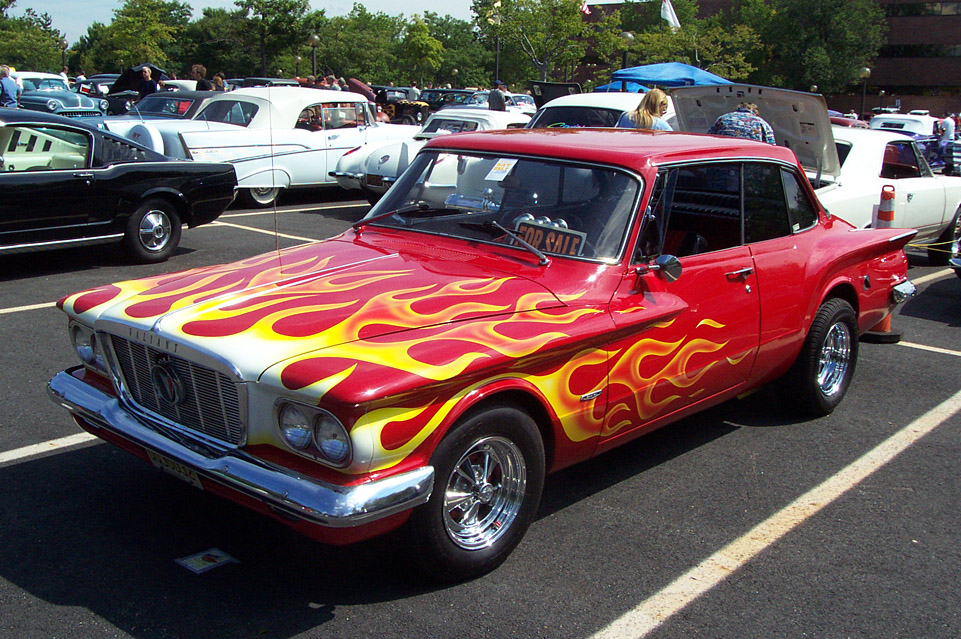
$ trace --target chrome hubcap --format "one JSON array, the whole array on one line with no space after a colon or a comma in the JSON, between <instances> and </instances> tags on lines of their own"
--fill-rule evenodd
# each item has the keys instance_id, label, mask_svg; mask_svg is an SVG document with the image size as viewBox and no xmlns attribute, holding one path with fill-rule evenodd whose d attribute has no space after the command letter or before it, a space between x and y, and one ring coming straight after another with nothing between
<instances>
[{"instance_id":1,"label":"chrome hubcap","mask_svg":"<svg viewBox=\"0 0 961 639\"><path fill-rule=\"evenodd\" d=\"M526 466L520 449L511 441L500 437L489 437L475 442L459 459L448 479L444 496L444 523L447 533L456 545L468 551L489 547L505 534L516 517L523 503L526 484Z\"/></svg>"},{"instance_id":2,"label":"chrome hubcap","mask_svg":"<svg viewBox=\"0 0 961 639\"><path fill-rule=\"evenodd\" d=\"M954 228L953 239L951 249L952 257L956 258L961 257L961 214L956 219Z\"/></svg>"},{"instance_id":3,"label":"chrome hubcap","mask_svg":"<svg viewBox=\"0 0 961 639\"><path fill-rule=\"evenodd\" d=\"M850 365L851 349L851 334L847 325L841 321L831 327L822 345L819 362L817 382L820 389L828 398L840 391Z\"/></svg>"},{"instance_id":4,"label":"chrome hubcap","mask_svg":"<svg viewBox=\"0 0 961 639\"><path fill-rule=\"evenodd\" d=\"M253 198L258 202L264 204L271 202L275 199L279 188L273 187L263 187L261 188L252 188L250 191Z\"/></svg>"},{"instance_id":5,"label":"chrome hubcap","mask_svg":"<svg viewBox=\"0 0 961 639\"><path fill-rule=\"evenodd\" d=\"M169 240L171 233L171 222L169 218L163 211L151 210L142 218L139 228L139 235L141 243L147 250L156 251L162 250Z\"/></svg>"}]
</instances>

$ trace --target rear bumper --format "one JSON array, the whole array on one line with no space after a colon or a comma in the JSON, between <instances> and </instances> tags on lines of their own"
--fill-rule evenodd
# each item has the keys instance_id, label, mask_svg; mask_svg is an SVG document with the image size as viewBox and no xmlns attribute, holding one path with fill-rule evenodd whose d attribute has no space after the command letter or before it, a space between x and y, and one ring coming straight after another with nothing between
<instances>
[{"instance_id":1,"label":"rear bumper","mask_svg":"<svg viewBox=\"0 0 961 639\"><path fill-rule=\"evenodd\" d=\"M178 432L175 440L165 434L163 425L154 424L126 409L116 397L85 382L73 373L83 369L78 367L56 374L48 384L48 393L53 401L84 422L94 434L103 431L143 449L161 455L193 470L202 480L216 482L257 501L274 511L314 524L334 528L362 526L410 509L427 501L432 491L434 472L433 467L427 466L400 474L356 485L344 486L318 480L263 461L232 448L215 448L209 443Z\"/></svg>"},{"instance_id":2,"label":"rear bumper","mask_svg":"<svg viewBox=\"0 0 961 639\"><path fill-rule=\"evenodd\" d=\"M900 304L915 296L917 292L916 286L909 280L905 280L905 281L893 287L891 296L893 304Z\"/></svg>"}]
</instances>

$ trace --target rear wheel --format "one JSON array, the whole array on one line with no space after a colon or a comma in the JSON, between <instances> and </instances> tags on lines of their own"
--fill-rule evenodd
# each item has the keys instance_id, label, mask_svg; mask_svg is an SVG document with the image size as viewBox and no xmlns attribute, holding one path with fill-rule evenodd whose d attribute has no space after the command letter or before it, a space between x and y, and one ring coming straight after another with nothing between
<instances>
[{"instance_id":1,"label":"rear wheel","mask_svg":"<svg viewBox=\"0 0 961 639\"><path fill-rule=\"evenodd\" d=\"M362 187L362 190L368 202L372 205L376 204L384 195L371 190L367 188Z\"/></svg>"},{"instance_id":2,"label":"rear wheel","mask_svg":"<svg viewBox=\"0 0 961 639\"><path fill-rule=\"evenodd\" d=\"M951 256L957 257L957 245L959 230L959 224L961 224L961 207L956 212L951 224L946 228L936 242L936 246L929 248L927 252L929 263L936 266L946 266Z\"/></svg>"},{"instance_id":3,"label":"rear wheel","mask_svg":"<svg viewBox=\"0 0 961 639\"><path fill-rule=\"evenodd\" d=\"M251 188L246 190L245 193L248 203L255 207L263 208L271 206L275 203L279 196L280 191L280 187L265 187L261 188Z\"/></svg>"},{"instance_id":4,"label":"rear wheel","mask_svg":"<svg viewBox=\"0 0 961 639\"><path fill-rule=\"evenodd\" d=\"M418 551L417 560L427 576L438 581L448 582L465 580L487 573L501 564L519 543L535 516L544 482L545 462L543 443L536 425L526 413L507 405L494 405L468 417L454 427L439 444L431 459L435 472L435 487L428 503L414 511L407 525L412 544Z\"/></svg>"},{"instance_id":5,"label":"rear wheel","mask_svg":"<svg viewBox=\"0 0 961 639\"><path fill-rule=\"evenodd\" d=\"M166 261L178 247L181 236L181 222L174 205L163 199L153 198L144 202L128 220L124 242L129 253L140 262L152 263Z\"/></svg>"},{"instance_id":6,"label":"rear wheel","mask_svg":"<svg viewBox=\"0 0 961 639\"><path fill-rule=\"evenodd\" d=\"M951 242L951 257L957 259L961 259L961 212L955 216L952 231ZM961 279L961 269L955 269L956 275Z\"/></svg>"},{"instance_id":7,"label":"rear wheel","mask_svg":"<svg viewBox=\"0 0 961 639\"><path fill-rule=\"evenodd\" d=\"M854 310L848 302L837 297L824 302L816 315L801 352L786 379L791 395L795 398L799 409L810 415L821 416L831 413L842 400L849 386L855 370L858 348L857 318Z\"/></svg>"}]
</instances>

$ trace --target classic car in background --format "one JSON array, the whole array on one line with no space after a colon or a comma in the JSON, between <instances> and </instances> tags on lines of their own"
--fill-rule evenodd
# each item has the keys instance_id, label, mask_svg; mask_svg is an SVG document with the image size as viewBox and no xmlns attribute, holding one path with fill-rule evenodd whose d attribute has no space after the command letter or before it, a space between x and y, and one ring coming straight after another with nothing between
<instances>
[{"instance_id":1,"label":"classic car in background","mask_svg":"<svg viewBox=\"0 0 961 639\"><path fill-rule=\"evenodd\" d=\"M19 103L20 108L75 118L104 116L110 104L104 99L94 98L71 92L65 80L59 75L35 72L17 72L12 75L24 84Z\"/></svg>"},{"instance_id":2,"label":"classic car in background","mask_svg":"<svg viewBox=\"0 0 961 639\"><path fill-rule=\"evenodd\" d=\"M898 302L913 294L903 247L914 233L897 228L860 231L823 211L793 153L782 147L728 138L618 130L517 130L435 136L370 213L342 235L225 265L98 287L60 300L81 365L55 375L48 392L84 429L203 489L238 502L324 542L347 543L405 526L408 538L395 553L415 557L430 578L464 580L496 568L518 544L537 512L546 474L595 456L661 426L780 378L784 395L806 414L829 414L843 398L855 373L859 335L885 318Z\"/></svg>"},{"instance_id":3,"label":"classic car in background","mask_svg":"<svg viewBox=\"0 0 961 639\"><path fill-rule=\"evenodd\" d=\"M524 113L532 116L537 110L534 100L529 94L505 93L505 104L507 109ZM484 90L482 91L476 91L466 100L462 106L471 106L481 108L489 108L488 98L490 91Z\"/></svg>"},{"instance_id":4,"label":"classic car in background","mask_svg":"<svg viewBox=\"0 0 961 639\"><path fill-rule=\"evenodd\" d=\"M97 74L76 82L71 89L75 92L93 99L106 99L108 104L106 115L122 115L128 112L133 105L139 100L138 92L130 90L111 93L111 88L121 74Z\"/></svg>"},{"instance_id":5,"label":"classic car in background","mask_svg":"<svg viewBox=\"0 0 961 639\"><path fill-rule=\"evenodd\" d=\"M412 139L418 127L377 123L367 98L356 93L291 87L260 87L215 94L191 120L139 122L135 127L124 126L128 135L137 135L142 143L171 157L188 158L209 162L227 162L235 167L240 187L250 203L257 206L270 206L283 189L337 184L328 174L345 152L356 147L393 140ZM107 128L125 132L108 120Z\"/></svg>"},{"instance_id":6,"label":"classic car in background","mask_svg":"<svg viewBox=\"0 0 961 639\"><path fill-rule=\"evenodd\" d=\"M452 107L462 105L473 95L474 91L463 89L451 89L431 88L422 90L420 100L427 103L431 112L433 112L445 107Z\"/></svg>"},{"instance_id":7,"label":"classic car in background","mask_svg":"<svg viewBox=\"0 0 961 639\"><path fill-rule=\"evenodd\" d=\"M371 203L376 203L406 168L410 161L429 139L444 134L523 127L531 117L520 112L508 111L504 112L463 108L448 108L433 114L411 141L396 141L381 145L370 145L353 149L342 156L331 174L340 186L348 190L361 189Z\"/></svg>"},{"instance_id":8,"label":"classic car in background","mask_svg":"<svg viewBox=\"0 0 961 639\"><path fill-rule=\"evenodd\" d=\"M757 103L761 115L773 128L777 144L791 148L806 169L821 203L833 214L860 228L871 227L883 185L895 185L895 227L918 229L917 242L935 244L928 251L929 261L943 266L950 255L947 248L953 223L961 213L961 178L934 175L913 138L894 131L831 126L822 95L765 87L732 84L714 87L683 87L670 90L677 113L678 129L691 132L706 132L719 115L734 110L740 101Z\"/></svg>"},{"instance_id":9,"label":"classic car in background","mask_svg":"<svg viewBox=\"0 0 961 639\"><path fill-rule=\"evenodd\" d=\"M82 121L20 110L5 112L0 128L0 241L0 254L121 241L132 257L141 262L159 262L167 259L178 247L182 224L192 227L214 221L233 199L236 179L231 165L174 161Z\"/></svg>"},{"instance_id":10,"label":"classic car in background","mask_svg":"<svg viewBox=\"0 0 961 639\"><path fill-rule=\"evenodd\" d=\"M378 85L371 85L370 89L375 93L374 102L387 117L389 122L397 124L420 125L426 120L430 112L430 106L427 102L420 99L420 91L412 87L397 87Z\"/></svg>"},{"instance_id":11,"label":"classic car in background","mask_svg":"<svg viewBox=\"0 0 961 639\"><path fill-rule=\"evenodd\" d=\"M945 148L948 143L942 143L940 133L940 119L930 115L928 110L912 110L908 114L892 113L880 113L872 118L869 124L869 128L900 132L908 135L914 139L923 153L925 159L932 168L937 169L943 168L945 164Z\"/></svg>"},{"instance_id":12,"label":"classic car in background","mask_svg":"<svg viewBox=\"0 0 961 639\"><path fill-rule=\"evenodd\" d=\"M614 127L621 116L626 112L636 109L644 94L621 92L598 92L596 93L578 93L560 96L549 101L536 112L526 128L561 128L584 127L595 128L600 127L607 128ZM664 119L676 130L673 104L672 102Z\"/></svg>"}]
</instances>

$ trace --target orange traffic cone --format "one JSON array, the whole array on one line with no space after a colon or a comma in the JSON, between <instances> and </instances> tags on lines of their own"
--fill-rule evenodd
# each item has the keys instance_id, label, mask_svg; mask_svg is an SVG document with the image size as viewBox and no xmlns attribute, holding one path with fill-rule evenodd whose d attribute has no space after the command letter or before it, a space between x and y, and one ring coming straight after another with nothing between
<instances>
[{"instance_id":1,"label":"orange traffic cone","mask_svg":"<svg viewBox=\"0 0 961 639\"><path fill-rule=\"evenodd\" d=\"M873 221L873 228L892 228L894 225L895 213L894 209L895 189L894 185L883 185L882 190L881 197L876 217Z\"/></svg>"},{"instance_id":2,"label":"orange traffic cone","mask_svg":"<svg viewBox=\"0 0 961 639\"><path fill-rule=\"evenodd\" d=\"M860 340L870 343L883 344L891 344L899 342L901 338L901 333L891 329L891 314L888 314L885 319L878 323L869 331L860 336Z\"/></svg>"}]
</instances>

